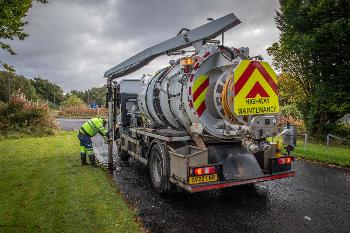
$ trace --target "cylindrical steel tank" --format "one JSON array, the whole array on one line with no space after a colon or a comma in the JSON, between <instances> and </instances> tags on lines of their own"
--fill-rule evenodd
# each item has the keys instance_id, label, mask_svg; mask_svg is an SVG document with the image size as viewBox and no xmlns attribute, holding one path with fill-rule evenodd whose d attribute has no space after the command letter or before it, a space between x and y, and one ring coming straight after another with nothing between
<instances>
[{"instance_id":1,"label":"cylindrical steel tank","mask_svg":"<svg viewBox=\"0 0 350 233\"><path fill-rule=\"evenodd\" d=\"M205 131L209 134L222 139L230 139L244 133L248 129L252 116L236 116L233 112L233 92L229 90L230 82L233 82L233 72L238 64L246 57L239 55L234 56L234 53L227 53L215 45L209 45L204 47L196 54L191 57L193 64L184 67L181 59L171 66L161 70L151 78L143 81L143 85L138 96L138 108L144 115L151 122L153 126L169 127L175 129L187 129L194 123L201 123ZM186 67L190 67L190 70L186 70Z\"/></svg>"}]
</instances>

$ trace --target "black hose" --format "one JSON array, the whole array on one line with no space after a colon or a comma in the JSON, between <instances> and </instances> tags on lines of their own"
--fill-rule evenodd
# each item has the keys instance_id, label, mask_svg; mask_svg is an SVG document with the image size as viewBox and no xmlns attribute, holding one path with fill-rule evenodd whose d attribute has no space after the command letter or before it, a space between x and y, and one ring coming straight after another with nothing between
<instances>
[{"instance_id":1,"label":"black hose","mask_svg":"<svg viewBox=\"0 0 350 233\"><path fill-rule=\"evenodd\" d=\"M235 57L235 54L234 53L229 47L221 45L217 45L219 46L217 47L226 51L230 54L231 58L232 61Z\"/></svg>"},{"instance_id":2,"label":"black hose","mask_svg":"<svg viewBox=\"0 0 350 233\"><path fill-rule=\"evenodd\" d=\"M191 30L187 28L182 28L177 34L177 36L182 34L183 31L189 32Z\"/></svg>"}]
</instances>

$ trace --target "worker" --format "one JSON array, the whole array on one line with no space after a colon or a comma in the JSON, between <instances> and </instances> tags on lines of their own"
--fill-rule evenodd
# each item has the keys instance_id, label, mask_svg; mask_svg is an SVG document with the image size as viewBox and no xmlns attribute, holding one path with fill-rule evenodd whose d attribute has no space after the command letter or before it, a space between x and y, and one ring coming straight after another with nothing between
<instances>
[{"instance_id":1,"label":"worker","mask_svg":"<svg viewBox=\"0 0 350 233\"><path fill-rule=\"evenodd\" d=\"M91 165L97 167L96 163L95 154L93 148L91 137L95 136L98 132L101 136L105 137L104 138L106 142L106 137L108 137L108 134L105 128L106 122L108 122L104 119L97 117L98 118L93 118L89 120L83 124L79 131L78 137L80 141L80 149L81 161L82 165L87 165L86 160L86 155L88 156L90 161Z\"/></svg>"}]
</instances>

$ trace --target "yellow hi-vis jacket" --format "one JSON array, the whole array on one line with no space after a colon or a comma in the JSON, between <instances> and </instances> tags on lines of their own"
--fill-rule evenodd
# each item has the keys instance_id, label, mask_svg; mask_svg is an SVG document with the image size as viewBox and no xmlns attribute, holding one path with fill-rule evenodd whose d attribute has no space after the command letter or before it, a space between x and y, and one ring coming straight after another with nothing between
<instances>
[{"instance_id":1,"label":"yellow hi-vis jacket","mask_svg":"<svg viewBox=\"0 0 350 233\"><path fill-rule=\"evenodd\" d=\"M86 134L91 137L95 136L98 132L99 133L101 134L99 135L106 136L107 132L104 126L103 125L103 119L101 118L93 118L88 121L84 123L80 129L80 132Z\"/></svg>"}]
</instances>

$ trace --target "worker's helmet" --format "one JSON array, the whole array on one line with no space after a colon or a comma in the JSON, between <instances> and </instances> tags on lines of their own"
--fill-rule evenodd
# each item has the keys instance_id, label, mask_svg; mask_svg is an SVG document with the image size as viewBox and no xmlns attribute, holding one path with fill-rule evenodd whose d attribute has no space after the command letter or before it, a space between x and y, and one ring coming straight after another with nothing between
<instances>
[{"instance_id":1,"label":"worker's helmet","mask_svg":"<svg viewBox=\"0 0 350 233\"><path fill-rule=\"evenodd\" d=\"M103 119L103 126L106 126L107 122L107 120L105 119Z\"/></svg>"}]
</instances>

